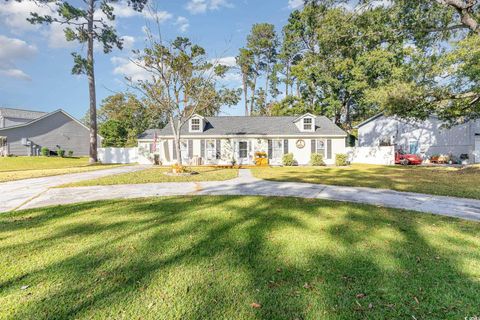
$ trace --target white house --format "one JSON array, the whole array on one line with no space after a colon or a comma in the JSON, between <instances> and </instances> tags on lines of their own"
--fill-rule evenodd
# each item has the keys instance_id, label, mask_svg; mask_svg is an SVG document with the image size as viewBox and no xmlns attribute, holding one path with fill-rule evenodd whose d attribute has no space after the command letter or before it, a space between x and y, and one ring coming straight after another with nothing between
<instances>
[{"instance_id":1,"label":"white house","mask_svg":"<svg viewBox=\"0 0 480 320\"><path fill-rule=\"evenodd\" d=\"M298 165L308 165L312 153L323 153L326 164L334 164L336 153L345 153L347 134L326 117L307 114L297 117L288 116L274 117L260 116L256 117L234 116L203 117L199 115L192 116L181 129L181 154L183 163L188 164L223 165L234 163L239 164L254 164L254 157L256 152L264 152L268 154L270 164L281 164L283 154L292 153ZM139 150L144 154L158 154L162 164L167 165L175 163L177 158L171 126L169 123L165 128L148 130L139 137L138 144Z\"/></svg>"},{"instance_id":2,"label":"white house","mask_svg":"<svg viewBox=\"0 0 480 320\"><path fill-rule=\"evenodd\" d=\"M464 124L454 126L450 128L446 127L442 121L433 116L424 121L410 121L392 116L387 116L379 114L358 125L358 145L361 147L375 147L383 145L393 145L397 148L409 153L423 155L425 158L436 154L451 155L459 158L462 155L468 155L470 162L480 162L480 121L470 121Z\"/></svg>"}]
</instances>

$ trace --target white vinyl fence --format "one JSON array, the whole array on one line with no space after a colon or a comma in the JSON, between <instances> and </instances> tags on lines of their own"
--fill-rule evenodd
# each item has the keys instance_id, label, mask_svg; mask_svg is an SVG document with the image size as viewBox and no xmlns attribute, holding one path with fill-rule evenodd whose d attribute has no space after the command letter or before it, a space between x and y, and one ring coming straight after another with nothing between
<instances>
[{"instance_id":1,"label":"white vinyl fence","mask_svg":"<svg viewBox=\"0 0 480 320\"><path fill-rule=\"evenodd\" d=\"M138 148L98 148L98 157L101 162L105 164L127 164L131 163L148 164L152 164L152 161L140 153Z\"/></svg>"},{"instance_id":2,"label":"white vinyl fence","mask_svg":"<svg viewBox=\"0 0 480 320\"><path fill-rule=\"evenodd\" d=\"M347 148L346 153L347 151L348 158L351 163L362 163L366 164L387 165L394 165L395 151L393 146L385 146L383 147L355 147Z\"/></svg>"}]
</instances>

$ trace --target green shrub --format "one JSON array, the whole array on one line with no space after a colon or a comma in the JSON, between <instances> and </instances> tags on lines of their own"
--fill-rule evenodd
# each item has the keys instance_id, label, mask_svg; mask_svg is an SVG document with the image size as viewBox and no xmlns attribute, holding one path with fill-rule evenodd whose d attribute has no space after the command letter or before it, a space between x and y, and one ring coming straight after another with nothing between
<instances>
[{"instance_id":1,"label":"green shrub","mask_svg":"<svg viewBox=\"0 0 480 320\"><path fill-rule=\"evenodd\" d=\"M324 159L322 154L316 153L312 153L311 156L310 164L313 166L325 166L325 164Z\"/></svg>"},{"instance_id":2,"label":"green shrub","mask_svg":"<svg viewBox=\"0 0 480 320\"><path fill-rule=\"evenodd\" d=\"M68 153L68 157L72 157L74 153L72 150L69 150Z\"/></svg>"},{"instance_id":3,"label":"green shrub","mask_svg":"<svg viewBox=\"0 0 480 320\"><path fill-rule=\"evenodd\" d=\"M294 156L293 153L286 153L288 154L284 154L282 158L282 162L284 166L294 166L295 164Z\"/></svg>"},{"instance_id":4,"label":"green shrub","mask_svg":"<svg viewBox=\"0 0 480 320\"><path fill-rule=\"evenodd\" d=\"M335 158L335 162L336 166L347 166L348 164L348 158L347 154L339 153L341 154L336 154Z\"/></svg>"},{"instance_id":5,"label":"green shrub","mask_svg":"<svg viewBox=\"0 0 480 320\"><path fill-rule=\"evenodd\" d=\"M58 148L57 153L58 156L63 158L65 155L65 150L63 149L59 149Z\"/></svg>"},{"instance_id":6,"label":"green shrub","mask_svg":"<svg viewBox=\"0 0 480 320\"><path fill-rule=\"evenodd\" d=\"M43 147L42 146L41 151L42 156L48 156L50 155L50 151L47 147Z\"/></svg>"}]
</instances>

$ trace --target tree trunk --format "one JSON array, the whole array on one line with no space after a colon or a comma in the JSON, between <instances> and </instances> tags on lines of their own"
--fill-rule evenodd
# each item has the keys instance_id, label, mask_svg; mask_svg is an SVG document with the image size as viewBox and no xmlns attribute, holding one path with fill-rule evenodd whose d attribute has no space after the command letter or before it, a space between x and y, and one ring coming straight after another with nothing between
<instances>
[{"instance_id":1,"label":"tree trunk","mask_svg":"<svg viewBox=\"0 0 480 320\"><path fill-rule=\"evenodd\" d=\"M175 145L177 156L177 164L181 166L183 165L181 150L180 141L180 134L179 131L177 135L175 135Z\"/></svg>"},{"instance_id":2,"label":"tree trunk","mask_svg":"<svg viewBox=\"0 0 480 320\"><path fill-rule=\"evenodd\" d=\"M267 64L266 75L266 82L265 93L264 106L266 109L268 97L268 93L269 87L268 89L269 83L269 68Z\"/></svg>"},{"instance_id":3,"label":"tree trunk","mask_svg":"<svg viewBox=\"0 0 480 320\"><path fill-rule=\"evenodd\" d=\"M350 135L351 131L352 127L351 127L350 110L350 105L348 101L345 107L345 128L346 130Z\"/></svg>"},{"instance_id":4,"label":"tree trunk","mask_svg":"<svg viewBox=\"0 0 480 320\"><path fill-rule=\"evenodd\" d=\"M180 129L181 131L180 122L181 121L179 118L177 127L175 127L174 119L173 116L170 116L170 121L174 138L174 145L176 152L177 155L176 164L181 166L182 164L182 158L180 144Z\"/></svg>"},{"instance_id":5,"label":"tree trunk","mask_svg":"<svg viewBox=\"0 0 480 320\"><path fill-rule=\"evenodd\" d=\"M288 98L289 92L290 75L290 65L288 62L286 65L286 82L285 80L286 86L285 90L285 94Z\"/></svg>"},{"instance_id":6,"label":"tree trunk","mask_svg":"<svg viewBox=\"0 0 480 320\"><path fill-rule=\"evenodd\" d=\"M90 126L90 139L89 162L91 164L98 162L97 153L97 126L96 103L95 77L94 72L93 41L94 33L93 35L94 4L94 0L89 0L89 6L87 18L88 20L88 31L87 54L87 74L89 86L89 96L90 104L89 102Z\"/></svg>"},{"instance_id":7,"label":"tree trunk","mask_svg":"<svg viewBox=\"0 0 480 320\"><path fill-rule=\"evenodd\" d=\"M341 127L341 112L335 112L334 121L334 122L337 126Z\"/></svg>"},{"instance_id":8,"label":"tree trunk","mask_svg":"<svg viewBox=\"0 0 480 320\"><path fill-rule=\"evenodd\" d=\"M245 112L245 116L247 116L249 115L248 100L248 93L247 80L247 76L244 74L242 78L242 82L243 86L244 96Z\"/></svg>"},{"instance_id":9,"label":"tree trunk","mask_svg":"<svg viewBox=\"0 0 480 320\"><path fill-rule=\"evenodd\" d=\"M257 76L254 76L253 83L251 90L252 91L251 96L250 115L252 115L254 111L255 94L256 86Z\"/></svg>"}]
</instances>

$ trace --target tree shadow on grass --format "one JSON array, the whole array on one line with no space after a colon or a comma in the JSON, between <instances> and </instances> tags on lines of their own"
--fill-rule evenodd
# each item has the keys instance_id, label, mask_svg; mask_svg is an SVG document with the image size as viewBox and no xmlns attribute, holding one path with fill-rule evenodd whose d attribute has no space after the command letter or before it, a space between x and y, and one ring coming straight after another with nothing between
<instances>
[{"instance_id":1,"label":"tree shadow on grass","mask_svg":"<svg viewBox=\"0 0 480 320\"><path fill-rule=\"evenodd\" d=\"M18 215L46 213L52 218L35 219L22 222L29 232L40 232L43 246L28 251L28 257L15 257L11 263L26 264L47 255L47 261L0 282L0 301L4 298L10 307L9 317L27 319L58 318L165 318L205 319L232 318L242 319L395 318L444 318L475 315L480 286L470 273L462 270L463 260L458 251L458 240L449 239L446 226L460 229L471 238L480 230L474 223L373 207L307 199L250 197L178 197L168 198L100 202L56 208L70 213L61 217L45 209L23 212ZM438 224L438 236L432 245L422 227ZM25 283L30 284L29 295L18 288ZM0 234L24 231L14 228L0 230ZM259 303L261 308L251 308L252 303Z\"/></svg>"}]
</instances>

